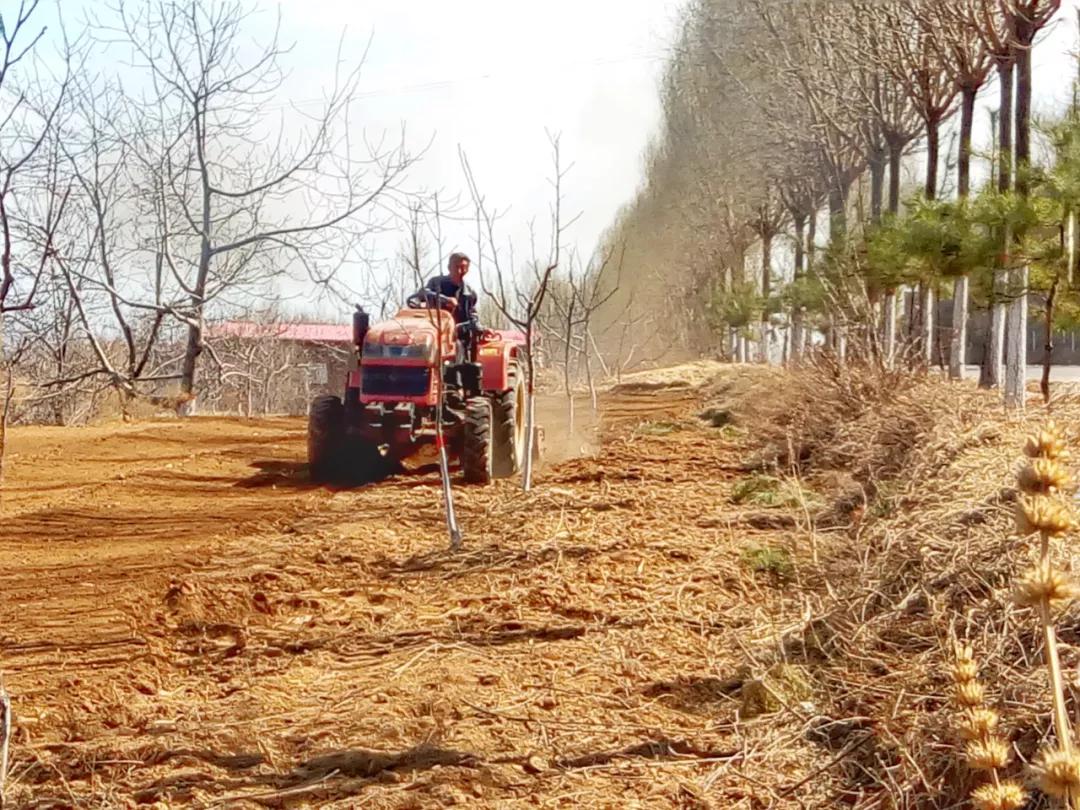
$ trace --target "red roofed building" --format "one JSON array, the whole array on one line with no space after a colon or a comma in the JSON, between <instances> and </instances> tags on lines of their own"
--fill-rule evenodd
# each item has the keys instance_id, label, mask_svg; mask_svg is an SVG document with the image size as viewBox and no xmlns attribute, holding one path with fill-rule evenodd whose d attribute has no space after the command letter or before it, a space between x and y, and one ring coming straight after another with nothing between
<instances>
[{"instance_id":1,"label":"red roofed building","mask_svg":"<svg viewBox=\"0 0 1080 810\"><path fill-rule=\"evenodd\" d=\"M208 325L206 332L209 339L228 337L247 339L260 339L264 338L307 343L350 344L352 337L352 326L348 324L273 323L269 324L244 321L225 321Z\"/></svg>"},{"instance_id":2,"label":"red roofed building","mask_svg":"<svg viewBox=\"0 0 1080 810\"><path fill-rule=\"evenodd\" d=\"M322 393L340 393L348 370L355 361L351 324L268 322L230 320L207 324L204 334L215 360L210 373L204 375L203 389L200 398L211 411L240 413L246 415L277 413L304 415L312 398Z\"/></svg>"}]
</instances>

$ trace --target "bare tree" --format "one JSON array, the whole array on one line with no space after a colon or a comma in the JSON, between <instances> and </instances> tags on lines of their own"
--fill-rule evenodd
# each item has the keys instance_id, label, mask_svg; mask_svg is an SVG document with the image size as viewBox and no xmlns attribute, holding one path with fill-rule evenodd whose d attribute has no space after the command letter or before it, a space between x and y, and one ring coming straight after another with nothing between
<instances>
[{"instance_id":1,"label":"bare tree","mask_svg":"<svg viewBox=\"0 0 1080 810\"><path fill-rule=\"evenodd\" d=\"M999 102L996 118L998 127L997 140L997 191L1007 193L1012 188L1013 158L1013 102L1016 53L1009 32L1009 21L999 0L978 0L965 8L967 24L979 38L993 63L998 80ZM1012 238L1007 225L999 236L1002 243L1001 259L994 270L991 291L991 311L990 330L979 381L981 388L1004 387L1004 349L1008 276L1007 271Z\"/></svg>"},{"instance_id":2,"label":"bare tree","mask_svg":"<svg viewBox=\"0 0 1080 810\"><path fill-rule=\"evenodd\" d=\"M68 326L69 335L84 338L94 362L79 368L65 368L49 385L58 388L101 377L120 395L123 413L144 386L180 379L178 372L165 373L154 363L155 352L169 308L181 302L178 294L169 302L163 252L158 251L147 271L141 247L130 236L138 232L140 214L152 207L157 195L139 192L143 178L130 163L131 150L113 129L126 113L125 101L114 87L83 70L72 82L67 110L61 125L60 153L75 194L72 222L54 256L64 287L64 311L77 322ZM118 345L104 338L105 333L119 335ZM138 298L144 305L129 305L128 298Z\"/></svg>"},{"instance_id":3,"label":"bare tree","mask_svg":"<svg viewBox=\"0 0 1080 810\"><path fill-rule=\"evenodd\" d=\"M621 263L612 250L606 250L583 267L575 256L570 256L565 273L558 274L550 281L546 307L542 307L539 319L544 335L550 339L561 356L564 392L567 398L568 432L572 437L575 432L575 390L582 372L590 395L591 406L594 411L598 409L597 394L592 366L594 356L598 355L592 325L595 314L609 303L618 292L621 279Z\"/></svg>"},{"instance_id":4,"label":"bare tree","mask_svg":"<svg viewBox=\"0 0 1080 810\"><path fill-rule=\"evenodd\" d=\"M30 83L16 81L14 69L30 57L46 29L30 30L30 20L38 5L38 0L21 0L13 19L0 14L0 187L0 405L0 487L5 469L6 429L14 395L16 365L28 346L23 339L10 346L6 339L7 319L14 313L32 311L45 274L55 254L55 242L71 192L59 175L54 124L66 91L69 76Z\"/></svg>"},{"instance_id":5,"label":"bare tree","mask_svg":"<svg viewBox=\"0 0 1080 810\"><path fill-rule=\"evenodd\" d=\"M55 219L41 224L19 208L22 198L20 183L41 169L35 162L51 135L53 122L62 104L68 81L66 76L48 98L49 90L41 87L15 86L13 69L29 56L46 31L43 27L27 42L23 43L31 17L38 5L38 0L21 0L13 22L0 14L0 47L4 48L0 62L0 198L0 314L31 309L40 280L53 250L52 241L47 241L30 257L16 255L17 228L44 228L51 236L55 230ZM40 201L30 191L31 205ZM28 187L34 188L34 180L24 181ZM57 214L56 209L48 207L49 214Z\"/></svg>"},{"instance_id":6,"label":"bare tree","mask_svg":"<svg viewBox=\"0 0 1080 810\"><path fill-rule=\"evenodd\" d=\"M941 125L952 114L959 88L942 65L941 55L948 46L944 41L932 4L935 0L901 0L883 3L881 9L891 33L885 65L905 91L922 120L926 139L927 159L924 193L925 199L932 200L938 196ZM920 283L919 322L921 326L919 340L922 362L929 366L933 359L935 298L933 284L925 280Z\"/></svg>"},{"instance_id":7,"label":"bare tree","mask_svg":"<svg viewBox=\"0 0 1080 810\"><path fill-rule=\"evenodd\" d=\"M988 80L993 64L993 57L985 42L969 21L977 18L984 0L925 0L921 11L933 15L939 21L940 35L931 38L930 44L939 50L938 57L943 67L952 78L960 95L960 115L959 152L957 164L957 195L963 201L970 194L970 171L972 155L972 138L976 100L979 92ZM949 375L954 380L962 379L966 362L967 327L970 290L970 279L966 273L956 277L954 282Z\"/></svg>"},{"instance_id":8,"label":"bare tree","mask_svg":"<svg viewBox=\"0 0 1080 810\"><path fill-rule=\"evenodd\" d=\"M545 260L533 255L522 278L515 272L512 245L507 249L501 248L497 232L498 211L489 208L479 189L465 153L460 151L461 163L476 210L478 251L477 264L483 291L507 320L525 334L525 364L527 399L525 464L521 486L525 492L531 491L537 435L536 422L536 360L535 351L538 323L553 275L559 266L564 252L563 237L576 218L563 222L563 182L569 169L562 166L559 136L548 135L553 158L551 225L548 254ZM484 272L484 256L490 259L495 281L488 280Z\"/></svg>"},{"instance_id":9,"label":"bare tree","mask_svg":"<svg viewBox=\"0 0 1080 810\"><path fill-rule=\"evenodd\" d=\"M780 183L780 192L794 228L794 251L792 279L797 285L812 268L809 260L807 225L816 220L822 197L822 192L815 179L792 169L792 174ZM788 361L796 365L801 361L806 339L803 306L797 301L791 316L791 331Z\"/></svg>"},{"instance_id":10,"label":"bare tree","mask_svg":"<svg viewBox=\"0 0 1080 810\"><path fill-rule=\"evenodd\" d=\"M1015 166L1014 189L1019 196L1027 197L1030 185L1032 70L1031 52L1037 35L1049 22L1060 8L1061 0L1001 0L1015 56L1016 78L1015 141ZM1006 350L1005 406L1020 410L1024 409L1026 394L1026 361L1028 314L1027 298L1029 268L1024 264L1012 271L1011 290L1012 299L1009 305L1009 338Z\"/></svg>"},{"instance_id":11,"label":"bare tree","mask_svg":"<svg viewBox=\"0 0 1080 810\"><path fill-rule=\"evenodd\" d=\"M330 285L337 268L359 240L381 226L387 218L383 208L412 160L401 143L356 142L350 120L350 105L358 89L359 67L336 77L318 114L295 107L290 118L308 124L300 133L273 119L274 104L285 78L281 62L290 50L279 43L277 30L266 45L250 48L243 27L251 12L238 0L200 0L135 3L119 0L112 22L98 23L102 35L123 41L133 49L136 69L144 71L152 88L144 98L129 97L128 115L121 117L115 133L142 165L156 210L146 239L153 254L160 257L171 284L182 292L183 305L132 299L105 278L98 283L129 305L179 318L187 327L187 344L180 370L180 389L193 411L198 360L203 351L206 308L230 293L251 292L294 267L319 285Z\"/></svg>"},{"instance_id":12,"label":"bare tree","mask_svg":"<svg viewBox=\"0 0 1080 810\"><path fill-rule=\"evenodd\" d=\"M755 205L749 227L758 236L761 246L761 292L762 306L759 331L759 361L766 364L769 360L768 351L770 307L773 290L773 241L783 230L787 216L787 211L783 204L780 193L774 184L767 183L761 200Z\"/></svg>"}]
</instances>

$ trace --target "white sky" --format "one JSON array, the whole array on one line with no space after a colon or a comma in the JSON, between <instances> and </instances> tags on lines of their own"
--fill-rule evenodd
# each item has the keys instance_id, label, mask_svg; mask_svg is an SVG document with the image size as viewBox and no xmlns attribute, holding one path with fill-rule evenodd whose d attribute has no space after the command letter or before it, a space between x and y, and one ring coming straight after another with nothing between
<instances>
[{"instance_id":1,"label":"white sky","mask_svg":"<svg viewBox=\"0 0 1080 810\"><path fill-rule=\"evenodd\" d=\"M296 40L295 62L305 67L294 75L295 94L316 98L329 80L334 51L344 28L348 49L358 58L370 40L360 101L353 117L374 131L397 130L404 122L410 142L419 148L431 141L431 147L410 175L418 185L464 199L465 185L458 155L459 145L467 154L482 192L493 206L506 210L503 232L514 240L519 257L527 255L527 221L536 219L540 244L545 244L552 192L549 183L552 167L546 130L560 134L564 164L574 163L565 183L567 215L581 214L567 239L587 257L621 205L632 199L641 177L643 151L659 124L658 83L683 0L550 0L544 3L504 0L282 0L283 40ZM473 226L447 226L446 251L460 248L475 256ZM383 253L395 251L397 239L380 242Z\"/></svg>"},{"instance_id":2,"label":"white sky","mask_svg":"<svg viewBox=\"0 0 1080 810\"><path fill-rule=\"evenodd\" d=\"M526 222L535 217L540 234L545 234L551 190L547 182L552 170L546 129L561 134L564 161L574 163L565 185L568 214L582 213L569 238L587 256L619 207L632 198L641 176L642 152L659 122L657 83L673 33L679 0L550 0L540 3L517 0L469 0L449 4L443 0L317 0L313 14L310 0L283 0L284 19L303 19L303 26L286 31L303 42L333 43L344 25L350 40L362 46L372 36L364 83L372 94L362 101L363 118L379 129L405 122L416 143L436 139L413 177L425 186L460 193L464 187L457 146L466 150L482 192L496 207L511 208L505 218L506 231L518 244L519 255L526 255ZM474 254L472 228L446 240L447 251L457 245Z\"/></svg>"}]
</instances>

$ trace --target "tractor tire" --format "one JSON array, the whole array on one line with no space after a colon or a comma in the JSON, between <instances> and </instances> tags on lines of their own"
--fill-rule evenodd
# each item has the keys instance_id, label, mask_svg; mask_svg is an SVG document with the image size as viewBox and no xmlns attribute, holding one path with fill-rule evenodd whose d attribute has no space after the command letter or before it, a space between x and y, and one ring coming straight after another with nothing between
<instances>
[{"instance_id":1,"label":"tractor tire","mask_svg":"<svg viewBox=\"0 0 1080 810\"><path fill-rule=\"evenodd\" d=\"M341 456L345 435L344 408L341 400L338 396L326 395L317 398L312 402L309 413L308 438L308 458L310 479L314 482L321 483L332 481L340 474Z\"/></svg>"},{"instance_id":2,"label":"tractor tire","mask_svg":"<svg viewBox=\"0 0 1080 810\"><path fill-rule=\"evenodd\" d=\"M495 395L492 402L492 462L493 478L506 478L515 475L524 468L526 445L526 432L525 428L527 401L523 372L516 364L510 370L508 377L509 386L507 390Z\"/></svg>"},{"instance_id":3,"label":"tractor tire","mask_svg":"<svg viewBox=\"0 0 1080 810\"><path fill-rule=\"evenodd\" d=\"M386 478L394 469L392 464L382 453L379 448L370 442L359 438L351 437L345 443L340 466L343 477L349 484L361 485L380 481Z\"/></svg>"},{"instance_id":4,"label":"tractor tire","mask_svg":"<svg viewBox=\"0 0 1080 810\"><path fill-rule=\"evenodd\" d=\"M486 485L492 480L492 433L491 429L492 417L492 409L490 401L484 397L476 397L467 401L462 444L461 467L465 483Z\"/></svg>"},{"instance_id":5,"label":"tractor tire","mask_svg":"<svg viewBox=\"0 0 1080 810\"><path fill-rule=\"evenodd\" d=\"M344 417L345 429L340 451L339 474L344 482L355 485L365 484L380 481L388 475L390 465L377 445L360 435L365 424L370 417L357 397L352 401L346 400L344 407Z\"/></svg>"}]
</instances>

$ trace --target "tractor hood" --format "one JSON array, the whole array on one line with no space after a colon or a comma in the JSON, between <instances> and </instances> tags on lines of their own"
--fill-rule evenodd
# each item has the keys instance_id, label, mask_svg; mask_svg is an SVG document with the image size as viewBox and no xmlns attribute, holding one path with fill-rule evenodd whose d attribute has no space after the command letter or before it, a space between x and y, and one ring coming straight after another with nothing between
<instances>
[{"instance_id":1,"label":"tractor hood","mask_svg":"<svg viewBox=\"0 0 1080 810\"><path fill-rule=\"evenodd\" d=\"M433 311L405 309L394 317L371 326L366 336L363 349L364 359L394 359L398 358L425 359L433 362L437 352L437 337L441 320L443 339L443 353L452 355L454 351L454 322L451 316L444 314L439 319Z\"/></svg>"}]
</instances>

